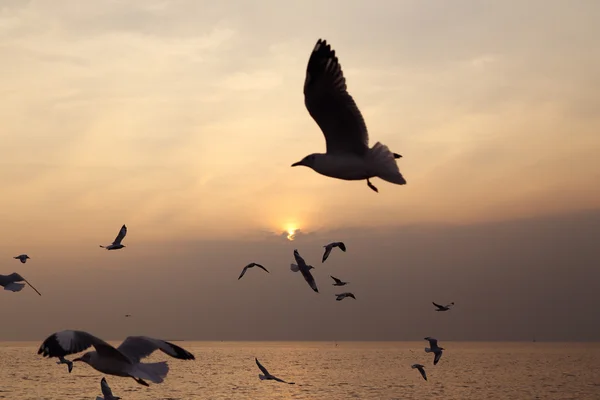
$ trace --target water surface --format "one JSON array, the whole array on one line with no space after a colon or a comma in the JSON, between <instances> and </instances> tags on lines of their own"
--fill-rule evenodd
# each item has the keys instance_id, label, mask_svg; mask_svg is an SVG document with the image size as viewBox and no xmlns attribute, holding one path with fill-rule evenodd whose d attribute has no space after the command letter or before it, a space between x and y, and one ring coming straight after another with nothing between
<instances>
[{"instance_id":1,"label":"water surface","mask_svg":"<svg viewBox=\"0 0 600 400\"><path fill-rule=\"evenodd\" d=\"M350 399L442 399L446 400L519 399L561 399L600 400L600 344L546 343L499 343L439 342L447 349L437 366L432 366L433 356L423 352L427 342L415 342L339 342L337 346L332 342L176 342L196 355L196 361L179 361L158 352L146 360L153 361L168 360L171 369L164 383L143 387L132 379L106 376L114 394L126 400L150 399L173 400L204 399L250 399L254 400L299 399L345 400ZM76 363L72 373L68 373L67 366L37 355L38 343L20 342L0 343L0 398L19 400L95 399L100 394L100 380L104 375L81 363ZM285 380L294 381L296 386L258 380L259 371L254 362L255 355L272 374ZM425 365L429 380L424 382L418 371L409 368L414 362Z\"/></svg>"}]
</instances>

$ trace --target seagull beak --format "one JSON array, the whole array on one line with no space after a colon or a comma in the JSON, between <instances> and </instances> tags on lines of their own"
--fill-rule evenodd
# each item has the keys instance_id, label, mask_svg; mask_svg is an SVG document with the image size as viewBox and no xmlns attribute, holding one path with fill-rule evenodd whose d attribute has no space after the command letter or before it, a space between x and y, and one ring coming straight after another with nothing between
<instances>
[{"instance_id":1,"label":"seagull beak","mask_svg":"<svg viewBox=\"0 0 600 400\"><path fill-rule=\"evenodd\" d=\"M301 166L304 165L302 161L298 161L300 162L297 162L291 165L293 167L297 166Z\"/></svg>"}]
</instances>

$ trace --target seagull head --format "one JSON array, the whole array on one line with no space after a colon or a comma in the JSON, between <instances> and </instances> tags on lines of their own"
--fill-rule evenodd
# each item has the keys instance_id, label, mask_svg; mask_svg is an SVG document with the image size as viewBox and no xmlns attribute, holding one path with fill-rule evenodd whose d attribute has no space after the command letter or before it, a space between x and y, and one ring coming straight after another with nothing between
<instances>
[{"instance_id":1,"label":"seagull head","mask_svg":"<svg viewBox=\"0 0 600 400\"><path fill-rule=\"evenodd\" d=\"M82 355L84 356L73 359L72 362L76 362L79 361L84 362L88 364L90 364L92 353L90 352L88 352L84 354Z\"/></svg>"},{"instance_id":2,"label":"seagull head","mask_svg":"<svg viewBox=\"0 0 600 400\"><path fill-rule=\"evenodd\" d=\"M291 165L292 167L299 166L306 166L310 168L315 169L315 165L317 164L320 155L322 154L315 154L317 153L306 156L302 160L295 163Z\"/></svg>"}]
</instances>

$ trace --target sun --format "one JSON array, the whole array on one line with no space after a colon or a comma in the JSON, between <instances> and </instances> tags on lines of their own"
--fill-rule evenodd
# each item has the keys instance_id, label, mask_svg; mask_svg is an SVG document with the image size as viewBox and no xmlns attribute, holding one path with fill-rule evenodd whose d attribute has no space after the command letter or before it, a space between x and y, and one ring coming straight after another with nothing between
<instances>
[{"instance_id":1,"label":"sun","mask_svg":"<svg viewBox=\"0 0 600 400\"><path fill-rule=\"evenodd\" d=\"M295 237L296 232L298 229L293 225L288 225L288 226L286 229L288 236L287 234L287 239L291 241L293 241Z\"/></svg>"}]
</instances>

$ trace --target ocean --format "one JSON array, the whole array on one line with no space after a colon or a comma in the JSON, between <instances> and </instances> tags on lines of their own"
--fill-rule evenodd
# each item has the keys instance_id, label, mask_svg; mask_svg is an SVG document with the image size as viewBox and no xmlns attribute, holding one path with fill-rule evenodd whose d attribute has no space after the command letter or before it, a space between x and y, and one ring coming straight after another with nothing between
<instances>
[{"instance_id":1,"label":"ocean","mask_svg":"<svg viewBox=\"0 0 600 400\"><path fill-rule=\"evenodd\" d=\"M600 400L600 343L542 343L454 342L440 340L439 345L446 349L438 365L433 366L433 355L424 353L427 342L316 342L174 342L196 355L196 361L184 361L173 359L160 352L154 353L147 361L169 360L170 371L164 382L144 387L129 378L106 376L114 395L126 400L151 399L171 400L204 399L242 399L263 400L286 399L342 400L351 399L442 399L446 400L559 399ZM0 399L30 400L94 399L101 395L100 380L104 375L81 363L76 363L72 373L68 373L67 366L37 355L40 342L7 342L0 344ZM291 385L259 380L254 357L258 358L271 374L297 384ZM424 380L416 369L410 369L413 363L424 364L429 381Z\"/></svg>"}]
</instances>

